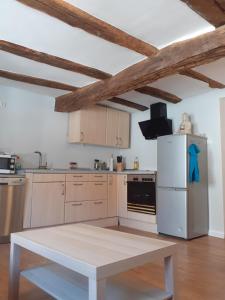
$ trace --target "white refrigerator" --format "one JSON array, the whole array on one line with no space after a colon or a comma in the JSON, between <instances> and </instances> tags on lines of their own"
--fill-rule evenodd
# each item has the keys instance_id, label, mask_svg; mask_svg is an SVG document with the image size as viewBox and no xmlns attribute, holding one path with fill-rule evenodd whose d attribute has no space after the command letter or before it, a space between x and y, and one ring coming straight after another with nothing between
<instances>
[{"instance_id":1,"label":"white refrigerator","mask_svg":"<svg viewBox=\"0 0 225 300\"><path fill-rule=\"evenodd\" d=\"M157 228L159 233L180 237L185 239L189 239L208 234L208 226L209 221L208 214L208 186L207 163L207 138L191 135L168 135L157 138ZM189 156L188 149L191 144L196 144L200 151L198 155L198 163L200 178L200 182L189 182Z\"/></svg>"}]
</instances>

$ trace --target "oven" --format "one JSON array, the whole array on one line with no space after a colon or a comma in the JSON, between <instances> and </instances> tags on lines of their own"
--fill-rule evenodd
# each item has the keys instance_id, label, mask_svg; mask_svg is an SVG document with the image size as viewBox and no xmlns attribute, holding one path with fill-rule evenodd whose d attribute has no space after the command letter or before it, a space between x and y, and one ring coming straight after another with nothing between
<instances>
[{"instance_id":1,"label":"oven","mask_svg":"<svg viewBox=\"0 0 225 300\"><path fill-rule=\"evenodd\" d=\"M156 175L154 174L147 174L143 175L135 174L133 175L128 175L127 178L127 207L128 211L136 212L141 213L153 215L156 215Z\"/></svg>"},{"instance_id":2,"label":"oven","mask_svg":"<svg viewBox=\"0 0 225 300\"><path fill-rule=\"evenodd\" d=\"M15 157L9 154L0 154L0 174L15 174Z\"/></svg>"}]
</instances>

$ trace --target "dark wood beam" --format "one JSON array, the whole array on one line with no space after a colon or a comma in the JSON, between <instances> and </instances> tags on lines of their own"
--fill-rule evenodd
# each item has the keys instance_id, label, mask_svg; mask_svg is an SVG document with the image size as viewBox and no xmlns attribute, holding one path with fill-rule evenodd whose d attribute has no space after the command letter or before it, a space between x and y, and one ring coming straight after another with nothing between
<instances>
[{"instance_id":1,"label":"dark wood beam","mask_svg":"<svg viewBox=\"0 0 225 300\"><path fill-rule=\"evenodd\" d=\"M56 98L55 111L74 111L86 106L92 105L100 101L106 100L129 91L139 88L164 77L178 73L185 68L193 68L200 65L209 63L225 56L225 25L213 31L194 38L173 44L160 50L157 55L146 59L126 69L112 77L103 81L100 81L63 96Z\"/></svg>"},{"instance_id":2,"label":"dark wood beam","mask_svg":"<svg viewBox=\"0 0 225 300\"><path fill-rule=\"evenodd\" d=\"M79 88L66 84L57 82L30 76L20 74L16 73L9 72L4 70L0 70L0 77L6 78L12 80L30 84L51 88L68 91L74 91L78 89Z\"/></svg>"},{"instance_id":3,"label":"dark wood beam","mask_svg":"<svg viewBox=\"0 0 225 300\"><path fill-rule=\"evenodd\" d=\"M10 72L2 70L0 70L0 77L6 78L11 80L40 86L57 89L64 90L73 91L79 89L79 88L69 85L57 82L39 78L29 76ZM148 109L148 107L123 99L114 97L114 98L108 100L108 101L132 108L142 111L144 111Z\"/></svg>"},{"instance_id":4,"label":"dark wood beam","mask_svg":"<svg viewBox=\"0 0 225 300\"><path fill-rule=\"evenodd\" d=\"M185 3L194 11L210 23L216 27L217 27L221 26L225 24L225 1L223 0L180 0Z\"/></svg>"},{"instance_id":5,"label":"dark wood beam","mask_svg":"<svg viewBox=\"0 0 225 300\"><path fill-rule=\"evenodd\" d=\"M172 103L177 103L181 101L182 99L178 97L177 96L167 92L160 89L148 86L143 86L145 87L138 88L134 91L137 91L143 94L149 95L154 97L159 98L163 100L165 100Z\"/></svg>"},{"instance_id":6,"label":"dark wood beam","mask_svg":"<svg viewBox=\"0 0 225 300\"><path fill-rule=\"evenodd\" d=\"M122 105L128 107L142 111L145 111L149 109L150 108L143 105L129 101L128 100L116 97L114 97L106 101L110 101L110 102Z\"/></svg>"},{"instance_id":7,"label":"dark wood beam","mask_svg":"<svg viewBox=\"0 0 225 300\"><path fill-rule=\"evenodd\" d=\"M34 50L23 46L6 41L2 40L0 40L0 50L17 55L22 57L42 63L46 64L59 68L82 74L98 79L103 79L110 78L112 75L94 68L89 67L81 64L52 55Z\"/></svg>"},{"instance_id":8,"label":"dark wood beam","mask_svg":"<svg viewBox=\"0 0 225 300\"><path fill-rule=\"evenodd\" d=\"M28 6L43 12L64 22L74 27L77 27L89 33L104 39L111 42L127 48L142 54L143 55L150 56L156 53L157 49L153 46L139 39L134 37L123 31L97 18L74 6L70 4L65 1L59 0L16 0Z\"/></svg>"},{"instance_id":9,"label":"dark wood beam","mask_svg":"<svg viewBox=\"0 0 225 300\"><path fill-rule=\"evenodd\" d=\"M184 69L179 72L180 74L197 80L202 81L208 84L210 88L216 88L221 89L225 88L225 85L206 76L196 71L189 69Z\"/></svg>"}]
</instances>

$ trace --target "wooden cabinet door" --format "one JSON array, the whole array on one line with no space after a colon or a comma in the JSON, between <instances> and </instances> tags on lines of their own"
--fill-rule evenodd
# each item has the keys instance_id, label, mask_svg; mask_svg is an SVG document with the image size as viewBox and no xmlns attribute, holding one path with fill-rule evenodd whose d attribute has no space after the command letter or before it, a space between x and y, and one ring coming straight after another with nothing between
<instances>
[{"instance_id":1,"label":"wooden cabinet door","mask_svg":"<svg viewBox=\"0 0 225 300\"><path fill-rule=\"evenodd\" d=\"M88 182L87 184L87 188L89 195L88 200L106 200L107 198L107 182Z\"/></svg>"},{"instance_id":2,"label":"wooden cabinet door","mask_svg":"<svg viewBox=\"0 0 225 300\"><path fill-rule=\"evenodd\" d=\"M87 108L87 117L88 126L87 130L84 134L84 142L89 144L102 145L106 145L106 107L96 106L92 106L94 107Z\"/></svg>"},{"instance_id":3,"label":"wooden cabinet door","mask_svg":"<svg viewBox=\"0 0 225 300\"><path fill-rule=\"evenodd\" d=\"M64 207L65 187L65 183L61 182L51 182L47 183L33 183L32 198L31 224L31 227L38 227L62 224L64 223Z\"/></svg>"},{"instance_id":4,"label":"wooden cabinet door","mask_svg":"<svg viewBox=\"0 0 225 300\"><path fill-rule=\"evenodd\" d=\"M69 113L68 132L68 139L69 143L83 143L87 142L88 136L88 111L87 109L83 109L81 110Z\"/></svg>"},{"instance_id":5,"label":"wooden cabinet door","mask_svg":"<svg viewBox=\"0 0 225 300\"><path fill-rule=\"evenodd\" d=\"M89 201L90 209L90 218L91 220L95 220L108 217L107 216L107 201L101 200L98 200L94 201Z\"/></svg>"},{"instance_id":6,"label":"wooden cabinet door","mask_svg":"<svg viewBox=\"0 0 225 300\"><path fill-rule=\"evenodd\" d=\"M106 145L108 146L117 147L118 145L119 140L118 139L118 121L119 113L117 110L113 109L107 108L107 115L106 134Z\"/></svg>"},{"instance_id":7,"label":"wooden cabinet door","mask_svg":"<svg viewBox=\"0 0 225 300\"><path fill-rule=\"evenodd\" d=\"M118 114L118 136L119 140L118 142L119 148L129 148L130 144L130 114L126 112L119 111Z\"/></svg>"},{"instance_id":8,"label":"wooden cabinet door","mask_svg":"<svg viewBox=\"0 0 225 300\"><path fill-rule=\"evenodd\" d=\"M127 218L127 175L117 175L117 190L118 208L118 213L119 217L122 217Z\"/></svg>"},{"instance_id":9,"label":"wooden cabinet door","mask_svg":"<svg viewBox=\"0 0 225 300\"><path fill-rule=\"evenodd\" d=\"M108 207L107 209L108 217L113 217L118 216L118 212L117 197L117 175L108 174Z\"/></svg>"},{"instance_id":10,"label":"wooden cabinet door","mask_svg":"<svg viewBox=\"0 0 225 300\"><path fill-rule=\"evenodd\" d=\"M89 200L89 187L88 182L66 182L66 202L71 202L78 201L78 202L82 201Z\"/></svg>"},{"instance_id":11,"label":"wooden cabinet door","mask_svg":"<svg viewBox=\"0 0 225 300\"><path fill-rule=\"evenodd\" d=\"M90 218L90 208L89 201L83 201L81 202L70 202L65 204L65 223L79 222L89 220Z\"/></svg>"}]
</instances>

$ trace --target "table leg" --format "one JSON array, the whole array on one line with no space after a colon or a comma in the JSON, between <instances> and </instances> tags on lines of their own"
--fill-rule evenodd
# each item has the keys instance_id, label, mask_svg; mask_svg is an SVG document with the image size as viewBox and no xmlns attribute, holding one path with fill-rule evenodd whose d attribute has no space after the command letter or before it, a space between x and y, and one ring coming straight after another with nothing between
<instances>
[{"instance_id":1,"label":"table leg","mask_svg":"<svg viewBox=\"0 0 225 300\"><path fill-rule=\"evenodd\" d=\"M166 291L170 293L172 295L169 299L173 300L171 299L175 300L176 297L175 292L176 294L175 281L175 257L173 256L169 256L164 258L164 265L165 271L164 269L165 283L165 287Z\"/></svg>"},{"instance_id":2,"label":"table leg","mask_svg":"<svg viewBox=\"0 0 225 300\"><path fill-rule=\"evenodd\" d=\"M10 256L9 275L9 285L8 300L17 300L19 297L19 286L20 268L19 269L20 262L20 257L21 247L18 245L12 242L11 241L10 252Z\"/></svg>"},{"instance_id":3,"label":"table leg","mask_svg":"<svg viewBox=\"0 0 225 300\"><path fill-rule=\"evenodd\" d=\"M89 278L89 300L104 300L106 299L105 294L105 287L106 283L105 279L101 280L96 280Z\"/></svg>"}]
</instances>

